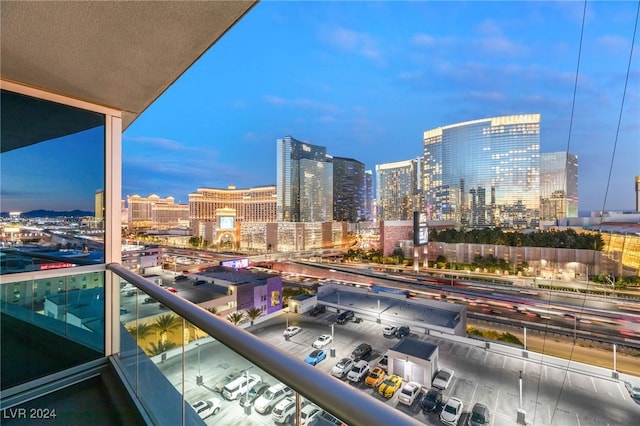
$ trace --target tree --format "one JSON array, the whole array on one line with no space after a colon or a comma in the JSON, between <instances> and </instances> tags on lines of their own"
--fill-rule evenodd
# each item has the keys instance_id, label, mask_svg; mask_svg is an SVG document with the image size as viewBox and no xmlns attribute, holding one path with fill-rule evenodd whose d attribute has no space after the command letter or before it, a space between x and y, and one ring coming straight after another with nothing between
<instances>
[{"instance_id":1,"label":"tree","mask_svg":"<svg viewBox=\"0 0 640 426\"><path fill-rule=\"evenodd\" d=\"M167 341L167 336L169 333L173 333L174 330L182 326L182 319L174 315L170 314L166 314L158 317L152 326L161 336L161 341L164 345Z\"/></svg>"},{"instance_id":2,"label":"tree","mask_svg":"<svg viewBox=\"0 0 640 426\"><path fill-rule=\"evenodd\" d=\"M254 320L262 314L262 310L258 308L254 307L249 309L246 312L247 317L250 319L252 325L254 324Z\"/></svg>"},{"instance_id":3,"label":"tree","mask_svg":"<svg viewBox=\"0 0 640 426\"><path fill-rule=\"evenodd\" d=\"M239 324L244 320L245 316L244 312L237 311L227 315L227 320L237 326Z\"/></svg>"},{"instance_id":4,"label":"tree","mask_svg":"<svg viewBox=\"0 0 640 426\"><path fill-rule=\"evenodd\" d=\"M127 328L130 334L139 340L144 339L150 335L154 331L154 327L149 325L145 323L138 323L136 327L131 326Z\"/></svg>"},{"instance_id":5,"label":"tree","mask_svg":"<svg viewBox=\"0 0 640 426\"><path fill-rule=\"evenodd\" d=\"M155 356L160 354L170 349L177 347L176 343L170 342L163 342L160 340L156 343L151 343L148 352L149 356Z\"/></svg>"},{"instance_id":6,"label":"tree","mask_svg":"<svg viewBox=\"0 0 640 426\"><path fill-rule=\"evenodd\" d=\"M211 308L207 308L205 309L214 315L217 315L218 313L218 311L216 307L209 307Z\"/></svg>"}]
</instances>

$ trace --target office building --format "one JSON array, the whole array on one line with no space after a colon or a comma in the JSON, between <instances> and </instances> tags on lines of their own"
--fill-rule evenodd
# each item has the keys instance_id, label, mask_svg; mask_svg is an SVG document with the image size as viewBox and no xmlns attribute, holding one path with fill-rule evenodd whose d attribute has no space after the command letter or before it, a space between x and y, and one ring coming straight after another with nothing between
<instances>
[{"instance_id":1,"label":"office building","mask_svg":"<svg viewBox=\"0 0 640 426\"><path fill-rule=\"evenodd\" d=\"M431 219L454 220L461 225L470 227L491 225L512 228L521 228L536 225L539 219L540 201L540 114L524 114L475 120L436 128L424 132L424 189L426 210Z\"/></svg>"},{"instance_id":2,"label":"office building","mask_svg":"<svg viewBox=\"0 0 640 426\"><path fill-rule=\"evenodd\" d=\"M635 187L636 203L635 210L639 212L640 212L640 176L636 176L635 179Z\"/></svg>"},{"instance_id":3,"label":"office building","mask_svg":"<svg viewBox=\"0 0 640 426\"><path fill-rule=\"evenodd\" d=\"M276 164L277 184L277 221L294 222L324 222L333 220L333 165L326 153L326 148L297 140L289 136L277 140L277 159Z\"/></svg>"},{"instance_id":4,"label":"office building","mask_svg":"<svg viewBox=\"0 0 640 426\"><path fill-rule=\"evenodd\" d=\"M566 217L578 217L578 159L576 155L564 151L562 152L540 153L540 215L542 220L554 220Z\"/></svg>"},{"instance_id":5,"label":"office building","mask_svg":"<svg viewBox=\"0 0 640 426\"><path fill-rule=\"evenodd\" d=\"M391 163L376 165L376 187L377 219L387 221L413 220L413 212L420 209L422 204L421 184L422 158L418 158L409 160Z\"/></svg>"},{"instance_id":6,"label":"office building","mask_svg":"<svg viewBox=\"0 0 640 426\"><path fill-rule=\"evenodd\" d=\"M333 166L333 196L334 200L333 213L333 219L337 221L356 222L365 218L366 214L366 209L365 205L366 199L365 165L359 161L352 159L333 156L332 160Z\"/></svg>"},{"instance_id":7,"label":"office building","mask_svg":"<svg viewBox=\"0 0 640 426\"><path fill-rule=\"evenodd\" d=\"M365 173L365 220L368 221L374 220L376 210L374 204L375 203L373 181L373 174L371 170L366 170Z\"/></svg>"}]
</instances>

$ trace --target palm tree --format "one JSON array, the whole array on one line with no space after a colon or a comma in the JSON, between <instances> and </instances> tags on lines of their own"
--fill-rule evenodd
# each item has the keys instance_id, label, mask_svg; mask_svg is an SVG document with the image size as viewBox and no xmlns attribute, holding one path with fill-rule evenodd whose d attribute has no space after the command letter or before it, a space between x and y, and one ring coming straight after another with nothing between
<instances>
[{"instance_id":1,"label":"palm tree","mask_svg":"<svg viewBox=\"0 0 640 426\"><path fill-rule=\"evenodd\" d=\"M154 327L149 325L146 323L138 323L136 327L131 326L127 328L130 334L138 340L144 339L150 335L154 331Z\"/></svg>"},{"instance_id":2,"label":"palm tree","mask_svg":"<svg viewBox=\"0 0 640 426\"><path fill-rule=\"evenodd\" d=\"M209 307L211 308L207 308L205 309L214 315L217 315L218 313L217 308L215 307Z\"/></svg>"},{"instance_id":3,"label":"palm tree","mask_svg":"<svg viewBox=\"0 0 640 426\"><path fill-rule=\"evenodd\" d=\"M237 311L232 313L227 316L227 320L234 324L234 325L238 325L244 318L245 316L244 312Z\"/></svg>"},{"instance_id":4,"label":"palm tree","mask_svg":"<svg viewBox=\"0 0 640 426\"><path fill-rule=\"evenodd\" d=\"M162 343L166 345L167 334L172 333L176 328L180 328L182 325L182 319L178 317L171 314L166 314L158 317L155 322L151 327L160 333Z\"/></svg>"},{"instance_id":5,"label":"palm tree","mask_svg":"<svg viewBox=\"0 0 640 426\"><path fill-rule=\"evenodd\" d=\"M254 307L249 309L246 311L246 314L250 320L252 325L254 324L254 320L262 314L262 310L258 308Z\"/></svg>"},{"instance_id":6,"label":"palm tree","mask_svg":"<svg viewBox=\"0 0 640 426\"><path fill-rule=\"evenodd\" d=\"M160 354L168 350L176 347L177 345L175 343L171 342L163 342L160 340L156 343L151 343L148 351L148 355L151 356L155 356Z\"/></svg>"}]
</instances>

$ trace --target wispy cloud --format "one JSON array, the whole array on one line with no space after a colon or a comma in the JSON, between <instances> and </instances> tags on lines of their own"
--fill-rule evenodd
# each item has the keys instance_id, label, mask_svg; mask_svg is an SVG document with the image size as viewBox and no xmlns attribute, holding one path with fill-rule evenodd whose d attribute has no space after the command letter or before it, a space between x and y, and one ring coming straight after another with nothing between
<instances>
[{"instance_id":1,"label":"wispy cloud","mask_svg":"<svg viewBox=\"0 0 640 426\"><path fill-rule=\"evenodd\" d=\"M127 143L131 142L139 146L141 145L145 145L149 146L149 149L178 150L182 150L188 148L189 146L180 142L173 140L164 138L143 136L123 136L123 142Z\"/></svg>"},{"instance_id":2,"label":"wispy cloud","mask_svg":"<svg viewBox=\"0 0 640 426\"><path fill-rule=\"evenodd\" d=\"M384 59L380 48L377 42L370 34L345 28L337 28L332 30L326 30L321 32L323 39L329 44L347 53L352 53L380 62Z\"/></svg>"},{"instance_id":3,"label":"wispy cloud","mask_svg":"<svg viewBox=\"0 0 640 426\"><path fill-rule=\"evenodd\" d=\"M292 107L304 109L310 109L332 113L339 112L339 108L335 105L328 103L324 103L308 99L287 99L279 96L271 95L266 95L264 98L265 102L272 105L287 107Z\"/></svg>"},{"instance_id":4,"label":"wispy cloud","mask_svg":"<svg viewBox=\"0 0 640 426\"><path fill-rule=\"evenodd\" d=\"M630 49L629 41L621 37L613 35L605 35L596 39L596 44L597 48L610 52L614 51L617 52L625 52L629 53Z\"/></svg>"},{"instance_id":5,"label":"wispy cloud","mask_svg":"<svg viewBox=\"0 0 640 426\"><path fill-rule=\"evenodd\" d=\"M412 44L419 47L432 47L436 45L436 40L433 36L426 34L416 34L411 40L411 44Z\"/></svg>"}]
</instances>

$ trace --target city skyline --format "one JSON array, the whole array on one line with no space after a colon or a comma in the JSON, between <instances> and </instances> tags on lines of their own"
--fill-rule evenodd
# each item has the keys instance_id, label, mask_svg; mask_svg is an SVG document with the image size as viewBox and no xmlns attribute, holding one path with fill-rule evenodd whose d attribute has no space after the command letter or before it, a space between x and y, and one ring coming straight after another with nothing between
<instances>
[{"instance_id":1,"label":"city skyline","mask_svg":"<svg viewBox=\"0 0 640 426\"><path fill-rule=\"evenodd\" d=\"M125 130L123 136L123 199L128 195L174 197L177 203L187 203L189 194L202 188L249 188L276 184L276 140L288 136L326 148L331 155L361 161L370 172L378 165L421 157L424 131L451 124L496 116L541 113L540 152L568 151L579 157L579 211L635 209L635 176L640 174L640 61L636 53L629 64L637 5L629 2L588 2L582 35L583 2L260 2ZM3 211L54 207L58 210L91 209L97 185L86 189L87 199L67 206L50 203L28 208L9 206L6 190L20 191L3 184ZM89 166L86 151L61 152L63 162Z\"/></svg>"}]
</instances>

